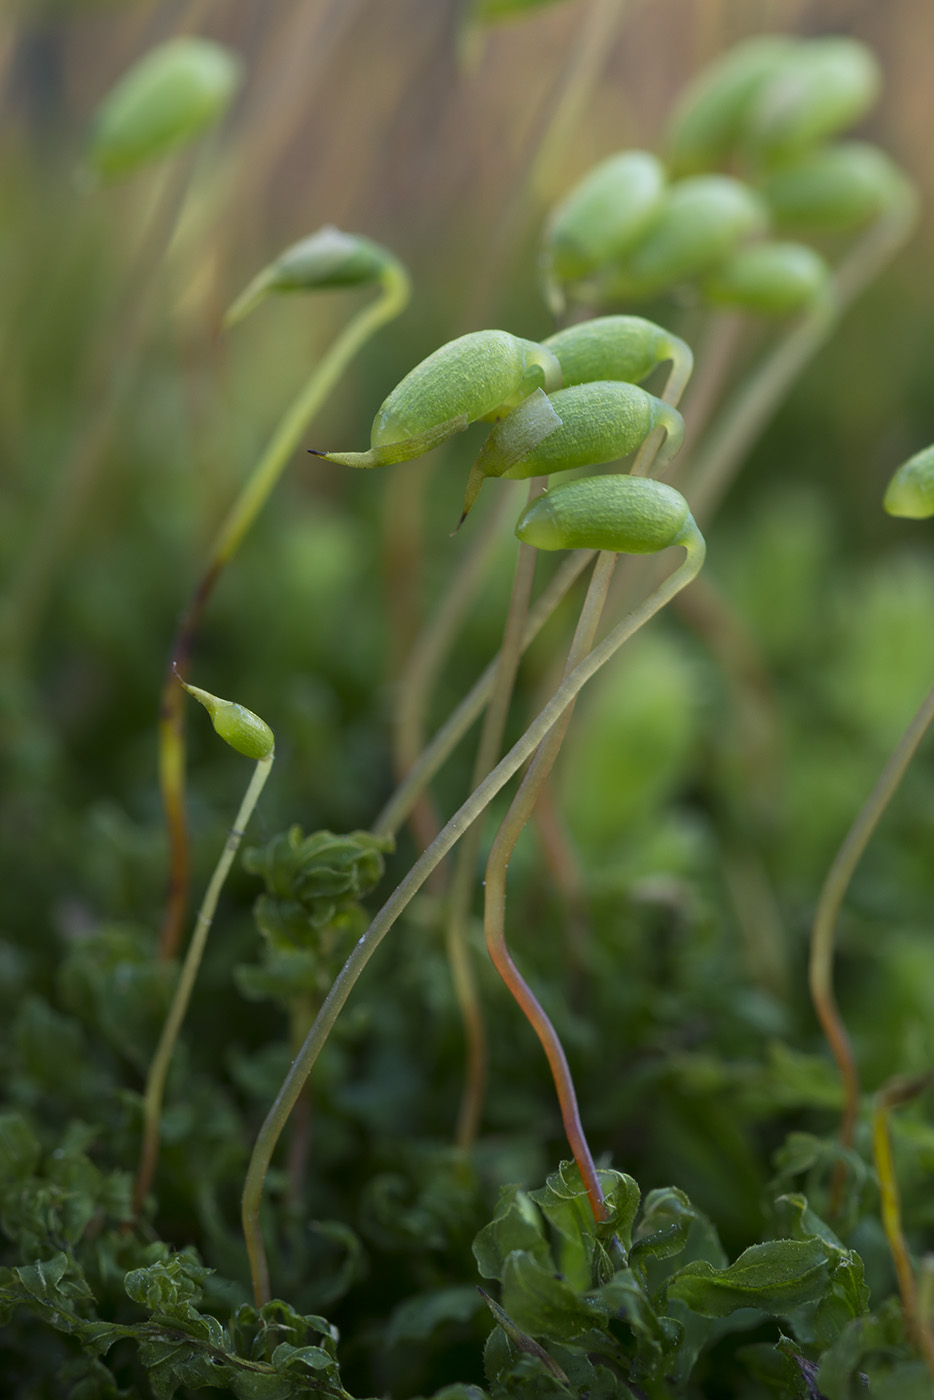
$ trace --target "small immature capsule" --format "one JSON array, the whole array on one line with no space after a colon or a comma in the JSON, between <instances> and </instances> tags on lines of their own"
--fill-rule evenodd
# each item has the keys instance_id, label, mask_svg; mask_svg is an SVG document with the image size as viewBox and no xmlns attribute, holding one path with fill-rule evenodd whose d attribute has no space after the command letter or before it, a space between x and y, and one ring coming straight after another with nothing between
<instances>
[{"instance_id":1,"label":"small immature capsule","mask_svg":"<svg viewBox=\"0 0 934 1400\"><path fill-rule=\"evenodd\" d=\"M761 184L760 189L768 204L776 227L798 233L846 233L860 229L911 195L910 182L892 161L878 148L863 142L843 142L806 152L778 168Z\"/></svg>"},{"instance_id":2,"label":"small immature capsule","mask_svg":"<svg viewBox=\"0 0 934 1400\"><path fill-rule=\"evenodd\" d=\"M274 735L270 727L256 714L237 703L225 700L179 678L186 691L201 703L209 713L215 730L221 738L242 755L258 761L272 756L274 749Z\"/></svg>"},{"instance_id":3,"label":"small immature capsule","mask_svg":"<svg viewBox=\"0 0 934 1400\"><path fill-rule=\"evenodd\" d=\"M769 241L750 245L740 249L718 267L702 286L705 297L714 304L737 308L756 315L781 317L794 314L817 304L826 292L830 282L830 268L819 254L803 244Z\"/></svg>"},{"instance_id":4,"label":"small immature capsule","mask_svg":"<svg viewBox=\"0 0 934 1400\"><path fill-rule=\"evenodd\" d=\"M801 48L798 42L785 36L768 35L754 38L734 46L724 56L704 70L688 87L669 124L667 143L673 174L681 176L714 169L729 159L741 139L747 112L768 79L790 62Z\"/></svg>"},{"instance_id":5,"label":"small immature capsule","mask_svg":"<svg viewBox=\"0 0 934 1400\"><path fill-rule=\"evenodd\" d=\"M258 273L232 305L225 318L227 327L241 320L268 294L317 291L325 289L364 286L381 281L390 268L401 272L401 266L389 251L363 236L348 234L332 226L327 226L292 245Z\"/></svg>"},{"instance_id":6,"label":"small immature capsule","mask_svg":"<svg viewBox=\"0 0 934 1400\"><path fill-rule=\"evenodd\" d=\"M640 383L660 364L671 360L685 382L690 373L692 354L686 343L656 324L637 316L614 315L596 318L570 326L542 342L557 358L561 367L563 388L593 380L620 380L632 383Z\"/></svg>"},{"instance_id":7,"label":"small immature capsule","mask_svg":"<svg viewBox=\"0 0 934 1400\"><path fill-rule=\"evenodd\" d=\"M934 515L934 444L918 452L899 467L891 479L884 497L884 508L890 515L909 518L921 519Z\"/></svg>"},{"instance_id":8,"label":"small immature capsule","mask_svg":"<svg viewBox=\"0 0 934 1400\"><path fill-rule=\"evenodd\" d=\"M744 149L759 165L772 165L841 133L861 118L875 102L881 85L880 69L872 53L862 43L848 37L832 37L803 42L788 62L763 85L747 114L743 142Z\"/></svg>"},{"instance_id":9,"label":"small immature capsule","mask_svg":"<svg viewBox=\"0 0 934 1400\"><path fill-rule=\"evenodd\" d=\"M636 242L654 213L665 187L666 175L660 162L649 152L634 150L616 154L598 164L576 185L555 210L546 230L542 264L547 279L559 282L573 282L589 277L606 264L616 261Z\"/></svg>"},{"instance_id":10,"label":"small immature capsule","mask_svg":"<svg viewBox=\"0 0 934 1400\"><path fill-rule=\"evenodd\" d=\"M223 117L241 78L241 63L235 54L215 43L195 37L178 37L151 50L121 78L99 108L92 133L88 160L97 173L106 178L130 175L143 165L192 140Z\"/></svg>"},{"instance_id":11,"label":"small immature capsule","mask_svg":"<svg viewBox=\"0 0 934 1400\"><path fill-rule=\"evenodd\" d=\"M407 374L380 406L373 423L369 453L319 453L330 461L363 468L403 461L420 455L477 420L494 420L507 414L537 388L552 389L561 385L561 369L553 353L541 345L495 329L469 333L439 348Z\"/></svg>"},{"instance_id":12,"label":"small immature capsule","mask_svg":"<svg viewBox=\"0 0 934 1400\"><path fill-rule=\"evenodd\" d=\"M656 460L661 466L670 461L683 443L684 421L673 407L634 385L621 381L595 381L566 388L548 396L547 402L561 422L536 445L519 455L514 449L512 417L521 416L526 405L494 427L484 443L472 467L467 486L464 514L470 509L486 477L522 479L611 462L636 451L657 426L666 429L666 441Z\"/></svg>"},{"instance_id":13,"label":"small immature capsule","mask_svg":"<svg viewBox=\"0 0 934 1400\"><path fill-rule=\"evenodd\" d=\"M652 478L621 475L584 478L547 490L526 508L514 531L520 540L539 549L552 550L584 548L639 554L659 551L696 535L696 529L686 500L676 489Z\"/></svg>"},{"instance_id":14,"label":"small immature capsule","mask_svg":"<svg viewBox=\"0 0 934 1400\"><path fill-rule=\"evenodd\" d=\"M766 222L765 206L758 194L747 185L731 177L719 175L689 177L670 186L650 226L638 244L620 264L612 292L618 296L647 297L702 276L718 264L749 236L763 229Z\"/></svg>"}]
</instances>

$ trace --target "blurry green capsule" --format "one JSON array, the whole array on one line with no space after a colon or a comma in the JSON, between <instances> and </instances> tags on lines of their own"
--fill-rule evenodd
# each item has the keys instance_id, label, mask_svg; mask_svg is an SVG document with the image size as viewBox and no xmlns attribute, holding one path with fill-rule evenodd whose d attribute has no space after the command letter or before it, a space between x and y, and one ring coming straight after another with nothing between
<instances>
[{"instance_id":1,"label":"blurry green capsule","mask_svg":"<svg viewBox=\"0 0 934 1400\"><path fill-rule=\"evenodd\" d=\"M555 4L558 0L472 0L467 15L468 20L475 23L491 23L521 17L528 12Z\"/></svg>"},{"instance_id":2,"label":"blurry green capsule","mask_svg":"<svg viewBox=\"0 0 934 1400\"><path fill-rule=\"evenodd\" d=\"M793 56L759 89L746 117L743 147L759 164L770 165L835 136L857 122L875 102L881 85L880 69L872 53L860 42L841 36L802 42Z\"/></svg>"},{"instance_id":3,"label":"blurry green capsule","mask_svg":"<svg viewBox=\"0 0 934 1400\"><path fill-rule=\"evenodd\" d=\"M934 516L934 444L915 454L898 468L891 479L884 497L884 508L890 515L918 519Z\"/></svg>"},{"instance_id":4,"label":"blurry green capsule","mask_svg":"<svg viewBox=\"0 0 934 1400\"><path fill-rule=\"evenodd\" d=\"M573 282L590 276L607 263L617 260L637 241L654 213L664 190L666 178L662 165L650 152L627 151L608 158L592 169L554 210L545 235L542 264L546 278L559 282Z\"/></svg>"},{"instance_id":5,"label":"blurry green capsule","mask_svg":"<svg viewBox=\"0 0 934 1400\"><path fill-rule=\"evenodd\" d=\"M713 169L727 161L741 140L748 111L767 80L791 61L800 47L797 41L786 36L768 35L754 38L737 45L703 71L687 88L670 121L666 142L673 174L681 176Z\"/></svg>"},{"instance_id":6,"label":"blurry green capsule","mask_svg":"<svg viewBox=\"0 0 934 1400\"><path fill-rule=\"evenodd\" d=\"M615 461L637 450L656 427L665 428L667 438L656 460L661 466L670 461L683 443L684 425L680 414L668 404L632 384L620 381L595 381L571 386L548 396L548 403L561 423L526 452L517 453L513 444L515 421L523 416L526 404L493 428L474 462L467 484L464 513L470 509L486 477L524 479Z\"/></svg>"},{"instance_id":7,"label":"blurry green capsule","mask_svg":"<svg viewBox=\"0 0 934 1400\"><path fill-rule=\"evenodd\" d=\"M98 109L91 135L89 159L92 166L102 177L113 178L131 174L143 165L198 137L224 115L240 80L242 68L239 58L226 48L201 38L179 37L153 49L121 78Z\"/></svg>"},{"instance_id":8,"label":"blurry green capsule","mask_svg":"<svg viewBox=\"0 0 934 1400\"><path fill-rule=\"evenodd\" d=\"M274 749L274 732L259 716L237 703L225 700L179 678L186 691L202 704L209 713L215 732L241 755L256 760L272 757Z\"/></svg>"},{"instance_id":9,"label":"blurry green capsule","mask_svg":"<svg viewBox=\"0 0 934 1400\"><path fill-rule=\"evenodd\" d=\"M611 475L581 479L548 490L531 503L520 518L515 531L520 540L537 548L547 550L587 548L639 554L655 552L682 542L695 529L687 502L676 489L654 479L627 475Z\"/></svg>"},{"instance_id":10,"label":"blurry green capsule","mask_svg":"<svg viewBox=\"0 0 934 1400\"><path fill-rule=\"evenodd\" d=\"M670 186L643 238L622 262L611 287L615 297L648 297L702 276L717 265L748 237L761 231L766 223L766 207L756 192L739 180L721 174L690 177Z\"/></svg>"},{"instance_id":11,"label":"blurry green capsule","mask_svg":"<svg viewBox=\"0 0 934 1400\"><path fill-rule=\"evenodd\" d=\"M391 267L403 276L401 266L388 250L360 235L346 233L332 226L326 226L291 246L257 274L232 305L225 318L225 326L241 321L266 295L365 286L379 282Z\"/></svg>"},{"instance_id":12,"label":"blurry green capsule","mask_svg":"<svg viewBox=\"0 0 934 1400\"><path fill-rule=\"evenodd\" d=\"M598 380L620 380L638 384L660 364L669 360L681 370L684 380L689 376L692 359L691 351L684 341L656 324L638 316L614 315L595 318L573 325L547 338L543 343L556 357L562 370L562 387Z\"/></svg>"},{"instance_id":13,"label":"blurry green capsule","mask_svg":"<svg viewBox=\"0 0 934 1400\"><path fill-rule=\"evenodd\" d=\"M815 305L826 291L830 280L830 268L820 255L807 246L792 242L761 242L739 249L714 271L702 286L705 298L718 305L732 307L761 316L788 316Z\"/></svg>"},{"instance_id":14,"label":"blurry green capsule","mask_svg":"<svg viewBox=\"0 0 934 1400\"><path fill-rule=\"evenodd\" d=\"M910 196L910 181L881 150L867 143L845 142L809 151L778 167L759 187L769 206L776 227L798 233L832 233L858 230Z\"/></svg>"}]
</instances>

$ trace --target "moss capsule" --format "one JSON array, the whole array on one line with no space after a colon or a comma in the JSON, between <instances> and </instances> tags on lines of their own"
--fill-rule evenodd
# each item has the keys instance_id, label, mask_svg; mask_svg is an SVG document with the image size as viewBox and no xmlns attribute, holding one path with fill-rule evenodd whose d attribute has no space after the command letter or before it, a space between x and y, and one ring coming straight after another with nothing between
<instances>
[{"instance_id":1,"label":"moss capsule","mask_svg":"<svg viewBox=\"0 0 934 1400\"><path fill-rule=\"evenodd\" d=\"M879 67L872 53L860 42L846 37L831 37L799 43L794 54L761 86L746 116L742 147L758 165L771 166L841 133L861 118L875 102L881 83Z\"/></svg>"},{"instance_id":2,"label":"moss capsule","mask_svg":"<svg viewBox=\"0 0 934 1400\"><path fill-rule=\"evenodd\" d=\"M270 727L257 715L238 703L225 700L179 678L185 690L203 705L208 712L215 730L221 738L243 756L257 760L270 758L274 751L274 735Z\"/></svg>"},{"instance_id":3,"label":"moss capsule","mask_svg":"<svg viewBox=\"0 0 934 1400\"><path fill-rule=\"evenodd\" d=\"M697 532L686 499L677 490L655 479L625 475L610 475L582 479L549 489L531 503L520 518L515 531L519 539L540 549L551 550L585 548L631 553L650 553L681 543Z\"/></svg>"},{"instance_id":4,"label":"moss capsule","mask_svg":"<svg viewBox=\"0 0 934 1400\"><path fill-rule=\"evenodd\" d=\"M666 183L664 168L655 156L648 152L636 150L619 153L603 161L586 174L557 207L546 230L541 264L547 280L553 282L573 282L589 277L605 265L618 259L638 240L657 207Z\"/></svg>"},{"instance_id":5,"label":"moss capsule","mask_svg":"<svg viewBox=\"0 0 934 1400\"><path fill-rule=\"evenodd\" d=\"M879 148L863 142L842 142L805 153L775 170L760 186L776 227L797 233L846 233L858 230L910 196L910 181Z\"/></svg>"},{"instance_id":6,"label":"moss capsule","mask_svg":"<svg viewBox=\"0 0 934 1400\"><path fill-rule=\"evenodd\" d=\"M809 247L798 243L769 241L755 244L740 249L716 269L703 285L704 296L715 304L740 309L755 315L780 317L794 314L815 305L827 291L830 281L830 268L822 257Z\"/></svg>"},{"instance_id":7,"label":"moss capsule","mask_svg":"<svg viewBox=\"0 0 934 1400\"><path fill-rule=\"evenodd\" d=\"M891 479L884 497L884 508L890 515L918 519L934 516L934 444L915 454L898 468Z\"/></svg>"},{"instance_id":8,"label":"moss capsule","mask_svg":"<svg viewBox=\"0 0 934 1400\"><path fill-rule=\"evenodd\" d=\"M557 358L562 369L562 387L598 380L620 380L638 384L660 364L670 360L679 372L679 378L685 382L691 372L692 354L686 343L658 325L637 316L616 315L596 318L573 325L551 336L543 343Z\"/></svg>"},{"instance_id":9,"label":"moss capsule","mask_svg":"<svg viewBox=\"0 0 934 1400\"><path fill-rule=\"evenodd\" d=\"M332 226L327 226L292 245L258 273L232 305L225 318L228 327L240 321L268 295L367 286L381 281L390 269L401 272L401 266L389 251L363 236L346 233Z\"/></svg>"},{"instance_id":10,"label":"moss capsule","mask_svg":"<svg viewBox=\"0 0 934 1400\"><path fill-rule=\"evenodd\" d=\"M100 106L91 135L89 161L98 174L108 179L133 174L139 167L196 138L224 115L241 77L241 63L235 54L215 43L195 37L180 37L154 48L123 76Z\"/></svg>"}]
</instances>

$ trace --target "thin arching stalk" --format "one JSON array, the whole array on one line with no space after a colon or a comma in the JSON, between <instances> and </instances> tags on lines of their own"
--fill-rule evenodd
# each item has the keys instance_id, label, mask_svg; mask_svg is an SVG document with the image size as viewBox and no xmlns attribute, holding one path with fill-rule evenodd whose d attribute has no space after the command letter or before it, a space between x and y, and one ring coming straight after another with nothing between
<instances>
[{"instance_id":1,"label":"thin arching stalk","mask_svg":"<svg viewBox=\"0 0 934 1400\"><path fill-rule=\"evenodd\" d=\"M259 1216L263 1186L276 1145L293 1107L349 995L374 952L434 868L529 757L577 694L627 640L695 577L703 563L704 545L700 537L690 545L685 560L648 599L621 621L567 677L522 736L448 822L431 846L422 854L359 939L334 982L258 1134L248 1168L242 1199L242 1221L256 1300L260 1305L270 1298L268 1272Z\"/></svg>"},{"instance_id":2,"label":"thin arching stalk","mask_svg":"<svg viewBox=\"0 0 934 1400\"><path fill-rule=\"evenodd\" d=\"M573 712L574 702L570 703L540 745L494 839L486 867L484 919L487 946L494 965L536 1033L545 1051L556 1087L565 1133L580 1172L596 1221L605 1218L606 1213L601 1185L580 1119L575 1090L562 1044L549 1018L517 968L505 940L506 879L509 860L553 768ZM616 561L616 554L602 553L598 558L565 666L565 680L591 649Z\"/></svg>"},{"instance_id":3,"label":"thin arching stalk","mask_svg":"<svg viewBox=\"0 0 934 1400\"><path fill-rule=\"evenodd\" d=\"M271 771L274 753L257 760L253 775L204 896L173 998L147 1078L143 1108L143 1140L133 1199L133 1212L139 1215L151 1185L158 1158L161 1114L165 1085L173 1052L189 1003L220 894L241 842L247 824Z\"/></svg>"},{"instance_id":4,"label":"thin arching stalk","mask_svg":"<svg viewBox=\"0 0 934 1400\"><path fill-rule=\"evenodd\" d=\"M814 1008L841 1076L844 1090L844 1104L840 1128L840 1141L844 1148L852 1147L860 1097L859 1075L849 1038L838 1009L833 988L833 963L835 931L840 908L856 867L879 821L887 807L924 735L934 719L934 691L932 687L896 746L876 784L841 846L828 872L818 900L812 929L809 968L809 985ZM834 1200L838 1202L843 1177L838 1173L834 1186Z\"/></svg>"},{"instance_id":5,"label":"thin arching stalk","mask_svg":"<svg viewBox=\"0 0 934 1400\"><path fill-rule=\"evenodd\" d=\"M399 264L390 264L383 276L380 295L352 319L317 366L284 415L266 449L242 489L218 533L207 564L180 619L171 648L161 695L159 729L159 775L169 843L169 880L160 943L161 958L172 958L178 948L188 904L190 877L189 841L185 808L185 771L186 757L184 697L174 675L186 676L205 607L222 570L232 559L299 444L307 426L356 353L377 330L400 313L409 300L409 279Z\"/></svg>"}]
</instances>

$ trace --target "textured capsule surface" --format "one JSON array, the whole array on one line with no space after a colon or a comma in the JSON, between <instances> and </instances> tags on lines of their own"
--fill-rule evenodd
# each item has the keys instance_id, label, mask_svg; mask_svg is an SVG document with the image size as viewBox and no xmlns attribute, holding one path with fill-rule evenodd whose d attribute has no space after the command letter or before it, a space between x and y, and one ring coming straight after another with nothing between
<instances>
[{"instance_id":1,"label":"textured capsule surface","mask_svg":"<svg viewBox=\"0 0 934 1400\"><path fill-rule=\"evenodd\" d=\"M496 329L470 333L439 348L413 369L386 398L374 420L371 436L372 447L396 443L417 435L431 426L464 415L470 423L495 415L500 410L507 412L537 387L550 388L560 383L560 370L553 355L538 344Z\"/></svg>"},{"instance_id":2,"label":"textured capsule surface","mask_svg":"<svg viewBox=\"0 0 934 1400\"><path fill-rule=\"evenodd\" d=\"M762 242L739 250L723 263L704 285L704 295L715 304L732 307L763 316L787 316L815 305L824 293L830 281L830 268L822 257L812 249L802 244L789 242Z\"/></svg>"},{"instance_id":3,"label":"textured capsule surface","mask_svg":"<svg viewBox=\"0 0 934 1400\"><path fill-rule=\"evenodd\" d=\"M546 339L543 344L554 353L561 367L563 388L595 380L620 380L637 384L649 375L654 368L674 355L691 356L684 342L654 323L638 316L614 315L595 318L570 326Z\"/></svg>"},{"instance_id":4,"label":"textured capsule surface","mask_svg":"<svg viewBox=\"0 0 934 1400\"><path fill-rule=\"evenodd\" d=\"M546 231L544 256L547 269L560 280L571 282L588 276L603 265L623 255L640 236L656 209L666 184L665 170L655 156L648 152L635 150L619 153L601 162L589 172L557 207Z\"/></svg>"},{"instance_id":5,"label":"textured capsule surface","mask_svg":"<svg viewBox=\"0 0 934 1400\"><path fill-rule=\"evenodd\" d=\"M581 479L547 490L530 505L519 519L515 533L521 541L543 550L587 548L630 553L651 553L681 542L691 517L687 502L677 490L655 479L625 475L611 475Z\"/></svg>"},{"instance_id":6,"label":"textured capsule surface","mask_svg":"<svg viewBox=\"0 0 934 1400\"><path fill-rule=\"evenodd\" d=\"M621 381L594 381L560 390L549 396L549 403L562 423L530 452L503 472L487 470L487 475L500 475L513 479L524 479L585 466L611 462L637 450L655 427L661 425L668 430L670 448L665 457L671 457L683 438L683 422L676 410L634 385ZM490 451L488 461L493 465L496 456Z\"/></svg>"},{"instance_id":7,"label":"textured capsule surface","mask_svg":"<svg viewBox=\"0 0 934 1400\"><path fill-rule=\"evenodd\" d=\"M99 174L111 178L129 174L137 168L196 137L222 117L240 80L241 63L234 53L208 40L182 36L153 49L127 72L104 101L95 120L89 154L90 162Z\"/></svg>"}]
</instances>

